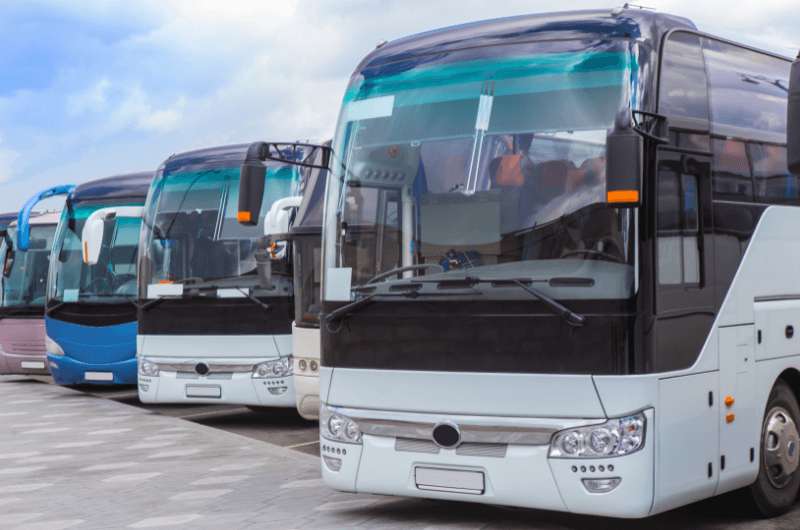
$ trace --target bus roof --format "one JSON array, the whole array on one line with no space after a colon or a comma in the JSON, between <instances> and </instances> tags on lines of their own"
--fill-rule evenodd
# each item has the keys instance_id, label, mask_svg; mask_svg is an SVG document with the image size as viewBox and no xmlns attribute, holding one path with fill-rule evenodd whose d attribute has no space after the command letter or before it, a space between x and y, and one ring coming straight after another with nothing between
<instances>
[{"instance_id":1,"label":"bus roof","mask_svg":"<svg viewBox=\"0 0 800 530\"><path fill-rule=\"evenodd\" d=\"M173 154L164 163L164 172L184 171L212 166L223 166L238 165L244 161L245 155L249 144L233 144L235 145L216 146Z\"/></svg>"},{"instance_id":2,"label":"bus roof","mask_svg":"<svg viewBox=\"0 0 800 530\"><path fill-rule=\"evenodd\" d=\"M153 177L153 171L124 174L98 179L81 184L70 193L70 201L77 201L103 199L145 198Z\"/></svg>"},{"instance_id":3,"label":"bus roof","mask_svg":"<svg viewBox=\"0 0 800 530\"><path fill-rule=\"evenodd\" d=\"M31 226L44 225L55 225L59 222L61 211L35 211L31 213L29 223ZM15 227L18 225L17 220L17 214L14 214L14 219L7 225Z\"/></svg>"},{"instance_id":4,"label":"bus roof","mask_svg":"<svg viewBox=\"0 0 800 530\"><path fill-rule=\"evenodd\" d=\"M607 9L559 12L525 15L472 22L429 31L401 38L380 46L366 57L357 68L356 73L368 68L379 68L383 65L408 60L424 55L451 51L463 48L507 44L537 40L569 39L582 40L604 38L633 38L650 40L657 44L664 33L674 28L697 29L689 19L644 9Z\"/></svg>"}]
</instances>

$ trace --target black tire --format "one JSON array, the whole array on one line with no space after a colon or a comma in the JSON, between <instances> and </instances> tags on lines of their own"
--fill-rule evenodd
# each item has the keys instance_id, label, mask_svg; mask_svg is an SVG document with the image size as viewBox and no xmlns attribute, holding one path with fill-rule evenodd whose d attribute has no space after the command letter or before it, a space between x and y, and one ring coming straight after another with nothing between
<instances>
[{"instance_id":1,"label":"black tire","mask_svg":"<svg viewBox=\"0 0 800 530\"><path fill-rule=\"evenodd\" d=\"M760 441L761 450L758 476L755 482L749 487L750 495L759 513L765 517L774 517L787 512L794 506L800 489L800 470L797 465L800 449L797 438L798 422L800 418L800 407L792 390L786 382L779 380L771 391L762 422ZM791 443L791 450L787 451L789 463L786 467L768 465L768 460L776 461L767 454L767 431L771 420L780 422L788 419L793 422L792 431L786 429L787 434L783 435L780 443L785 446ZM771 436L770 445L775 445L779 437Z\"/></svg>"}]
</instances>

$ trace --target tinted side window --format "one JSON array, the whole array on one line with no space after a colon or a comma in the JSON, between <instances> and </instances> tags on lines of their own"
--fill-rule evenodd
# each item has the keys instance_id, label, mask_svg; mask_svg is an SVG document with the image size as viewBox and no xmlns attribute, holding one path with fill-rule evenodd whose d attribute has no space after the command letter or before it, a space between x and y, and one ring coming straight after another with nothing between
<instances>
[{"instance_id":1,"label":"tinted side window","mask_svg":"<svg viewBox=\"0 0 800 530\"><path fill-rule=\"evenodd\" d=\"M698 36L682 32L676 32L670 36L664 47L659 94L659 112L673 119L677 117L695 120L703 120L696 123L694 128L707 129L707 122L709 115L707 86L704 81L706 76L702 50Z\"/></svg>"},{"instance_id":2,"label":"tinted side window","mask_svg":"<svg viewBox=\"0 0 800 530\"><path fill-rule=\"evenodd\" d=\"M657 238L658 276L660 285L676 285L680 284L695 285L700 282L700 258L698 233L699 223L699 201L698 180L696 175L676 173L665 165L660 172L658 178Z\"/></svg>"},{"instance_id":3,"label":"tinted side window","mask_svg":"<svg viewBox=\"0 0 800 530\"><path fill-rule=\"evenodd\" d=\"M798 179L787 170L787 151L785 146L772 144L750 143L749 148L749 154L752 161L756 200L760 202L777 203L798 203Z\"/></svg>"},{"instance_id":4,"label":"tinted side window","mask_svg":"<svg viewBox=\"0 0 800 530\"><path fill-rule=\"evenodd\" d=\"M711 112L712 132L717 135L781 143L785 143L787 92L790 62L774 57L710 39L703 39L704 53L710 89L709 95Z\"/></svg>"},{"instance_id":5,"label":"tinted side window","mask_svg":"<svg viewBox=\"0 0 800 530\"><path fill-rule=\"evenodd\" d=\"M749 202L753 200L753 185L746 143L740 140L714 138L713 145L714 162L713 167L713 198L718 199Z\"/></svg>"}]
</instances>

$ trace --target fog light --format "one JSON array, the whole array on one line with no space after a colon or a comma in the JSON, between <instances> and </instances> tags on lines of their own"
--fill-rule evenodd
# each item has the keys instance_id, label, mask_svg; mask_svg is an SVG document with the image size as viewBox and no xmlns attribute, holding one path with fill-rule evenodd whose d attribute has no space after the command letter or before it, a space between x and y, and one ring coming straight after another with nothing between
<instances>
[{"instance_id":1,"label":"fog light","mask_svg":"<svg viewBox=\"0 0 800 530\"><path fill-rule=\"evenodd\" d=\"M140 390L144 391L142 392L147 392L149 389L149 384L140 383L139 386Z\"/></svg>"},{"instance_id":2,"label":"fog light","mask_svg":"<svg viewBox=\"0 0 800 530\"><path fill-rule=\"evenodd\" d=\"M338 458L326 456L322 456L323 460L325 463L326 467L332 471L337 472L341 469L342 465L342 459Z\"/></svg>"},{"instance_id":3,"label":"fog light","mask_svg":"<svg viewBox=\"0 0 800 530\"><path fill-rule=\"evenodd\" d=\"M612 477L610 478L586 478L582 479L583 484L589 493L601 494L613 491L621 482L621 477Z\"/></svg>"},{"instance_id":4,"label":"fog light","mask_svg":"<svg viewBox=\"0 0 800 530\"><path fill-rule=\"evenodd\" d=\"M298 364L300 371L306 371L307 367L307 361L304 359L300 359L298 363Z\"/></svg>"}]
</instances>

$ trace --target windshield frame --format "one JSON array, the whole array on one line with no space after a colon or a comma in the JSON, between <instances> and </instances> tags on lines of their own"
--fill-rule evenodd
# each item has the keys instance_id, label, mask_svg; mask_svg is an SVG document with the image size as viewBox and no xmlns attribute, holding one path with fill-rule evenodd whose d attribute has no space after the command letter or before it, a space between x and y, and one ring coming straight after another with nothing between
<instances>
[{"instance_id":1,"label":"windshield frame","mask_svg":"<svg viewBox=\"0 0 800 530\"><path fill-rule=\"evenodd\" d=\"M64 304L98 305L110 305L133 302L138 298L136 273L141 225L141 221L135 218L123 217L108 221L113 225L104 231L112 247L102 246L101 258L106 257L109 248L122 248L113 244L118 236L121 223L136 224L135 246L131 260L126 259L112 265L129 266L131 271L120 275L127 277L125 283L116 287L117 290L128 285L128 292L103 294L88 292L87 286L81 285L86 274L102 264L88 265L83 262L81 246L82 229L87 218L94 212L102 208L143 205L146 197L121 197L114 200L90 198L68 201L62 212L55 236L48 278L47 305ZM109 270L107 274L96 276L89 285L93 285L103 279L110 288L116 280L117 274ZM73 260L65 262L60 259L68 239L78 247L71 249ZM69 282L69 288L58 280L61 274L71 274L73 281ZM75 216L80 211L80 218ZM75 285L76 278L78 283L77 289Z\"/></svg>"},{"instance_id":2,"label":"windshield frame","mask_svg":"<svg viewBox=\"0 0 800 530\"><path fill-rule=\"evenodd\" d=\"M24 259L32 252L41 252L46 254L49 263L53 243L55 239L58 224L54 222L41 223L33 222L30 226L30 241L34 240L33 236L38 232L45 231L46 238L50 240L50 247L43 249L37 249L29 248L26 252L18 249L16 243L19 228L15 225L7 227L7 233L0 245L0 255L4 266L9 247L9 242L14 253L14 260L11 273L8 277L4 275L0 276L0 313L9 314L35 312L39 314L44 310L47 296L47 284L49 273L49 264L45 268L42 278L44 285L41 304L35 303L31 300L22 300L18 303L8 305L8 290L12 277L22 264Z\"/></svg>"},{"instance_id":3,"label":"windshield frame","mask_svg":"<svg viewBox=\"0 0 800 530\"><path fill-rule=\"evenodd\" d=\"M343 262L341 237L344 230L341 225L344 200L347 195L346 191L354 178L350 170L354 132L348 129L348 106L355 90L364 79L364 71L357 71L351 79L340 113L333 145L335 147L331 158L332 172L326 193L325 208L323 215L323 285L326 285L325 277L329 269L349 266ZM631 61L627 76L622 78L622 87L626 98L621 104L621 111L626 107L631 110L638 109L640 93L642 89L638 62L639 44L635 39L616 38L606 42L613 42L607 49L616 49L627 53ZM638 209L628 209L630 213L627 223L627 239L631 244L628 266L631 265L632 288L629 296L633 296L638 292L639 278L639 247L638 236L639 214ZM481 46L484 51L505 47L510 49L520 45L546 43L551 41L538 39L529 41ZM402 59L393 64L385 63L380 66L381 70L392 71L394 65L400 66L399 71L403 71ZM470 48L461 48L448 51L439 55L445 56L460 52ZM356 281L353 288L350 299L358 298ZM329 301L329 295L326 288L323 298L323 303ZM357 228L349 224L345 230L350 231ZM561 218L554 218L547 223L557 223ZM505 290L492 289L492 291L504 292ZM401 279L409 279L407 274ZM340 298L330 298L331 302Z\"/></svg>"}]
</instances>

